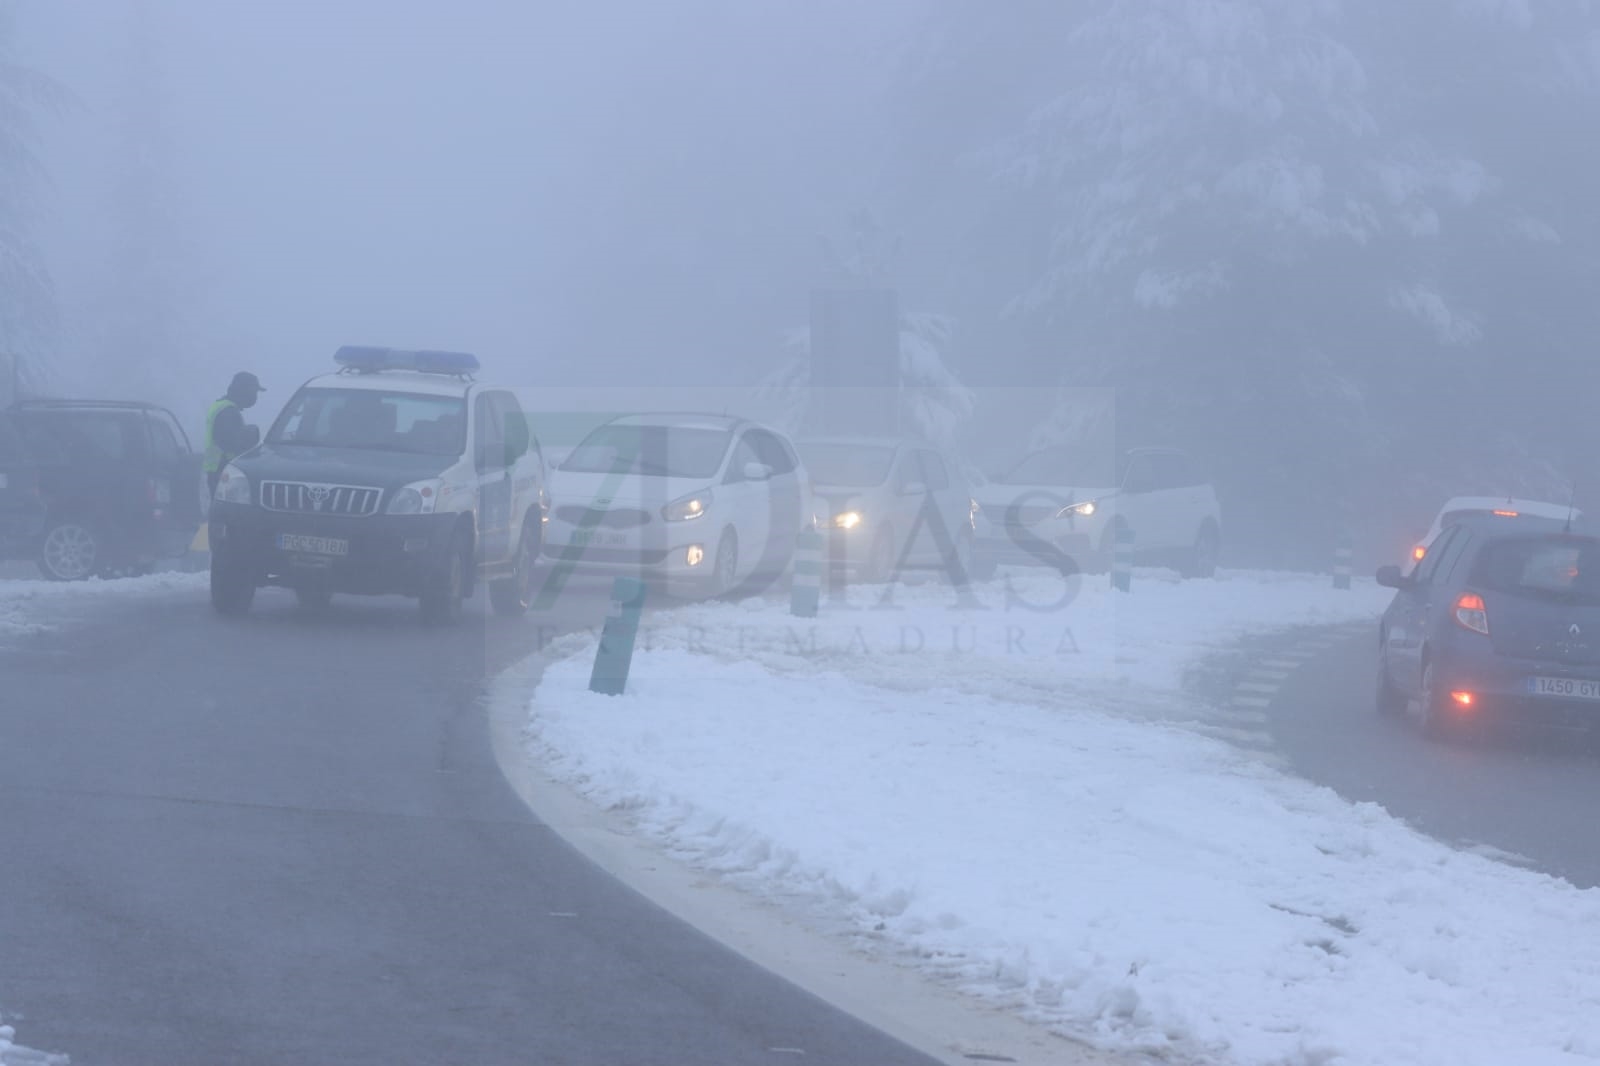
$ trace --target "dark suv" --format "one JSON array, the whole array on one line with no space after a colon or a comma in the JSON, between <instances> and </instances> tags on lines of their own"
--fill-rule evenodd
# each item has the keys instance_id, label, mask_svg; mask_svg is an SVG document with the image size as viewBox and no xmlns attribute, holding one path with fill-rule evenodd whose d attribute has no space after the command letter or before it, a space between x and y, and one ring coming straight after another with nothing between
<instances>
[{"instance_id":1,"label":"dark suv","mask_svg":"<svg viewBox=\"0 0 1600 1066\"><path fill-rule=\"evenodd\" d=\"M199 459L177 419L163 407L131 402L38 400L19 403L0 415L0 441L22 446L16 460L0 460L8 482L20 483L35 502L10 500L13 509L34 512L16 522L12 536L0 535L0 558L34 558L45 576L59 581L148 571L160 559L181 557L188 552L202 519L203 483Z\"/></svg>"}]
</instances>

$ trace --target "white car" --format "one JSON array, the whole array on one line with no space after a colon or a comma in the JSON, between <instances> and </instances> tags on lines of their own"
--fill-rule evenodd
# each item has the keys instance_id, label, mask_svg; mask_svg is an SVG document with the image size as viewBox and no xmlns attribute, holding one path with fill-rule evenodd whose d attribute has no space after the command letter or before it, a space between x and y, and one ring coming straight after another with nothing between
<instances>
[{"instance_id":1,"label":"white car","mask_svg":"<svg viewBox=\"0 0 1600 1066\"><path fill-rule=\"evenodd\" d=\"M1412 549L1406 571L1414 570L1426 555L1428 549L1444 530L1465 518L1483 515L1496 515L1510 517L1524 515L1577 522L1581 517L1581 512L1568 505L1506 497L1462 496L1447 500L1424 535Z\"/></svg>"},{"instance_id":2,"label":"white car","mask_svg":"<svg viewBox=\"0 0 1600 1066\"><path fill-rule=\"evenodd\" d=\"M1165 448L1137 448L1096 462L1078 449L1062 446L1036 451L976 492L990 531L980 544L980 552L997 561L1099 570L1110 564L1118 528L1126 527L1133 532L1135 560L1173 566L1187 577L1212 577L1222 541L1220 507L1213 487L1202 478L1184 452Z\"/></svg>"},{"instance_id":3,"label":"white car","mask_svg":"<svg viewBox=\"0 0 1600 1066\"><path fill-rule=\"evenodd\" d=\"M789 440L771 428L731 416L672 414L625 415L597 427L559 464L552 477L553 508L545 542L545 556L557 565L585 572L634 576L679 590L716 595L758 593L783 573L792 559L797 534L813 525L813 516L805 472Z\"/></svg>"},{"instance_id":4,"label":"white car","mask_svg":"<svg viewBox=\"0 0 1600 1066\"><path fill-rule=\"evenodd\" d=\"M827 536L824 553L831 573L857 576L868 581L887 581L902 569L936 569L961 582L973 573L979 507L960 465L929 443L903 439L838 437L799 440L796 445L810 478L821 527Z\"/></svg>"}]
</instances>

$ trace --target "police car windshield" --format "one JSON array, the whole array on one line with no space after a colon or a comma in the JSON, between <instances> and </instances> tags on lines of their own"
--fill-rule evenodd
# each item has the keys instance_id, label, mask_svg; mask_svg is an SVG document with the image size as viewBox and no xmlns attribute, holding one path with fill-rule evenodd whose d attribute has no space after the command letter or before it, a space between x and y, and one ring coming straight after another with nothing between
<instances>
[{"instance_id":1,"label":"police car windshield","mask_svg":"<svg viewBox=\"0 0 1600 1066\"><path fill-rule=\"evenodd\" d=\"M466 407L462 397L422 395L362 389L304 389L292 399L269 432L268 443L315 447L331 447L400 452L446 457L461 455L465 439Z\"/></svg>"},{"instance_id":2,"label":"police car windshield","mask_svg":"<svg viewBox=\"0 0 1600 1066\"><path fill-rule=\"evenodd\" d=\"M712 428L610 424L596 428L560 465L562 471L577 473L610 473L660 477L709 478L720 468L732 431Z\"/></svg>"}]
</instances>

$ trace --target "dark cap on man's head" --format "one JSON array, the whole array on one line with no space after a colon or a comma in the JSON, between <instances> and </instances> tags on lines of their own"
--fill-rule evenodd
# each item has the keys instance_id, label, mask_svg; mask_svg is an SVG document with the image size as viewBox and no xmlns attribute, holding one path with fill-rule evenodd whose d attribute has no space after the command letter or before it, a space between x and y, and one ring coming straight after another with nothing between
<instances>
[{"instance_id":1,"label":"dark cap on man's head","mask_svg":"<svg viewBox=\"0 0 1600 1066\"><path fill-rule=\"evenodd\" d=\"M234 376L229 387L229 392L240 391L252 391L257 392L266 391L254 373L244 372L238 372Z\"/></svg>"}]
</instances>

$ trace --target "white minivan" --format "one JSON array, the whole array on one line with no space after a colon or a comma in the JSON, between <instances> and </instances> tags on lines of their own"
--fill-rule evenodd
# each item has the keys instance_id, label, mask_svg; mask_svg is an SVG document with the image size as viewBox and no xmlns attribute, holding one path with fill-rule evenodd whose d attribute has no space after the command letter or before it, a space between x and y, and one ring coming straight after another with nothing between
<instances>
[{"instance_id":1,"label":"white minivan","mask_svg":"<svg viewBox=\"0 0 1600 1066\"><path fill-rule=\"evenodd\" d=\"M543 550L550 563L582 572L635 576L680 591L716 595L761 593L785 572L792 558L797 535L814 524L806 475L791 443L775 429L733 416L665 413L625 415L596 427L559 463L552 477L553 508Z\"/></svg>"}]
</instances>

